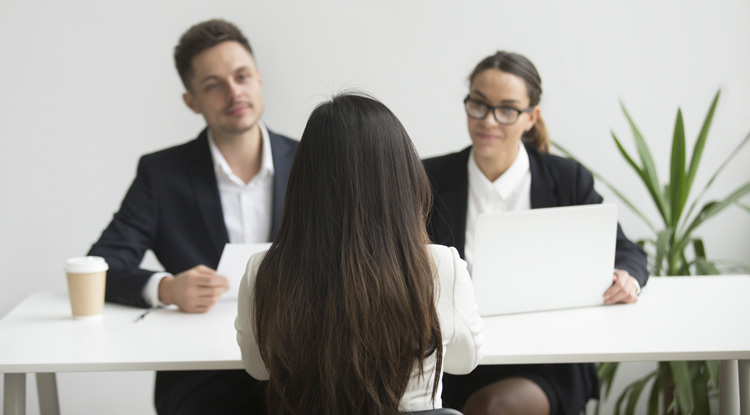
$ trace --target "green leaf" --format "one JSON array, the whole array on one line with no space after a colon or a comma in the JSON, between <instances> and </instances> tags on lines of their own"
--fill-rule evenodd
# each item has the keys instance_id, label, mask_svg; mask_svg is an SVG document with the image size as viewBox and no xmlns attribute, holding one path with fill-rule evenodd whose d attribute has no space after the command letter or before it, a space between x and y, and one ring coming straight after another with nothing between
<instances>
[{"instance_id":1,"label":"green leaf","mask_svg":"<svg viewBox=\"0 0 750 415\"><path fill-rule=\"evenodd\" d=\"M750 265L739 261L729 260L714 260L713 263L718 269L719 267L728 269L723 273L732 274L750 274Z\"/></svg>"},{"instance_id":2,"label":"green leaf","mask_svg":"<svg viewBox=\"0 0 750 415\"><path fill-rule=\"evenodd\" d=\"M717 275L721 273L715 265L714 263L698 257L695 261L695 265L696 269L695 275L704 275L702 276L711 275Z\"/></svg>"},{"instance_id":3,"label":"green leaf","mask_svg":"<svg viewBox=\"0 0 750 415\"><path fill-rule=\"evenodd\" d=\"M693 361L688 363L696 372L693 376L692 380L694 404L694 413L699 414L710 414L709 403L709 394L707 385L708 383L708 374L703 369L704 365L704 361Z\"/></svg>"},{"instance_id":4,"label":"green leaf","mask_svg":"<svg viewBox=\"0 0 750 415\"><path fill-rule=\"evenodd\" d=\"M684 123L681 109L678 109L674 130L671 154L670 174L669 193L665 193L669 196L671 211L671 215L676 225L680 217L687 196L685 190L686 182L685 165L686 157L685 134Z\"/></svg>"},{"instance_id":5,"label":"green leaf","mask_svg":"<svg viewBox=\"0 0 750 415\"><path fill-rule=\"evenodd\" d=\"M662 275L662 265L664 260L667 256L669 245L673 230L670 228L668 228L658 232L657 236L655 257L654 270L654 275Z\"/></svg>"},{"instance_id":6,"label":"green leaf","mask_svg":"<svg viewBox=\"0 0 750 415\"><path fill-rule=\"evenodd\" d=\"M622 405L627 397L630 396L638 385L643 382L647 382L650 378L658 374L658 370L654 370L654 371L641 378L634 381L624 388L623 392L618 399L615 405L616 414L620 414L622 410ZM638 393L640 394L640 390Z\"/></svg>"},{"instance_id":7,"label":"green leaf","mask_svg":"<svg viewBox=\"0 0 750 415\"><path fill-rule=\"evenodd\" d=\"M721 92L720 88L715 95L707 115L703 123L701 130L694 146L686 180L685 189L685 200L687 200L696 174L699 166L702 155L711 125Z\"/></svg>"},{"instance_id":8,"label":"green leaf","mask_svg":"<svg viewBox=\"0 0 750 415\"><path fill-rule=\"evenodd\" d=\"M657 208L665 221L666 221L665 217L666 209L659 202L660 193L657 185L654 189L649 185L650 181L645 171L640 168L624 148L612 130L611 134L621 154L641 179L642 182L646 187L655 203Z\"/></svg>"},{"instance_id":9,"label":"green leaf","mask_svg":"<svg viewBox=\"0 0 750 415\"><path fill-rule=\"evenodd\" d=\"M615 407L615 415L620 415L621 411L622 403L624 402L635 382L629 385L625 388L620 396L616 402Z\"/></svg>"},{"instance_id":10,"label":"green leaf","mask_svg":"<svg viewBox=\"0 0 750 415\"><path fill-rule=\"evenodd\" d=\"M692 239L693 243L693 247L696 257L701 258L706 258L705 249L703 241L699 238Z\"/></svg>"},{"instance_id":11,"label":"green leaf","mask_svg":"<svg viewBox=\"0 0 750 415\"><path fill-rule=\"evenodd\" d=\"M656 268L654 255L650 251L650 246L656 247L656 241L647 237L646 239L641 239L635 242L636 244L646 252L647 256L647 264L648 272L652 275L659 275L659 273L654 271Z\"/></svg>"},{"instance_id":12,"label":"green leaf","mask_svg":"<svg viewBox=\"0 0 750 415\"><path fill-rule=\"evenodd\" d=\"M721 273L712 261L708 261L704 258L696 258L695 263L696 267L697 275L717 275Z\"/></svg>"},{"instance_id":13,"label":"green leaf","mask_svg":"<svg viewBox=\"0 0 750 415\"><path fill-rule=\"evenodd\" d=\"M600 415L600 413L601 399L597 400L596 399L596 403L594 411L594 415Z\"/></svg>"},{"instance_id":14,"label":"green leaf","mask_svg":"<svg viewBox=\"0 0 750 415\"><path fill-rule=\"evenodd\" d=\"M677 252L677 258L674 266L670 270L668 275L690 275L690 263L685 255L685 251L684 249L680 251L674 251Z\"/></svg>"},{"instance_id":15,"label":"green leaf","mask_svg":"<svg viewBox=\"0 0 750 415\"><path fill-rule=\"evenodd\" d=\"M633 415L640 396L644 388L648 381L649 381L657 375L658 371L655 370L634 384L628 399L627 405L625 411L626 415Z\"/></svg>"},{"instance_id":16,"label":"green leaf","mask_svg":"<svg viewBox=\"0 0 750 415\"><path fill-rule=\"evenodd\" d=\"M689 268L690 264L685 255L684 250L680 253L680 265L678 268L678 272L677 272L671 275L675 275L682 276L691 275L690 270Z\"/></svg>"},{"instance_id":17,"label":"green leaf","mask_svg":"<svg viewBox=\"0 0 750 415\"><path fill-rule=\"evenodd\" d=\"M644 238L636 241L635 243L644 249L647 247L647 244L650 244L654 246L656 245L656 240L655 240L651 238Z\"/></svg>"},{"instance_id":18,"label":"green leaf","mask_svg":"<svg viewBox=\"0 0 750 415\"><path fill-rule=\"evenodd\" d=\"M745 205L741 203L737 202L735 204L741 208L745 210L749 213L750 213L750 205Z\"/></svg>"},{"instance_id":19,"label":"green leaf","mask_svg":"<svg viewBox=\"0 0 750 415\"><path fill-rule=\"evenodd\" d=\"M692 240L693 244L693 250L695 255L695 259L694 263L696 267L697 275L717 275L721 273L718 269L713 262L707 260L704 245L702 239L697 238Z\"/></svg>"},{"instance_id":20,"label":"green leaf","mask_svg":"<svg viewBox=\"0 0 750 415\"><path fill-rule=\"evenodd\" d=\"M638 128L628 112L624 104L621 101L621 107L630 125L642 164L642 178L663 217L665 222L668 226L673 225L671 214L667 208L667 202L660 190L661 186L660 187L657 171L650 151L646 142Z\"/></svg>"},{"instance_id":21,"label":"green leaf","mask_svg":"<svg viewBox=\"0 0 750 415\"><path fill-rule=\"evenodd\" d=\"M614 377L619 366L619 362L606 362L604 363L599 363L597 371L601 384L600 388L604 390L603 396L604 398L608 397L613 383Z\"/></svg>"},{"instance_id":22,"label":"green leaf","mask_svg":"<svg viewBox=\"0 0 750 415\"><path fill-rule=\"evenodd\" d=\"M631 167L640 177L644 178L644 172L633 159L627 151L622 145L620 141L617 137L614 131L610 131L618 149L627 162Z\"/></svg>"},{"instance_id":23,"label":"green leaf","mask_svg":"<svg viewBox=\"0 0 750 415\"><path fill-rule=\"evenodd\" d=\"M597 365L597 374L600 380L610 377L610 373L617 368L617 362L602 362Z\"/></svg>"},{"instance_id":24,"label":"green leaf","mask_svg":"<svg viewBox=\"0 0 750 415\"><path fill-rule=\"evenodd\" d=\"M663 384L659 375L656 379L651 387L648 400L648 415L659 415L659 398L662 392Z\"/></svg>"},{"instance_id":25,"label":"green leaf","mask_svg":"<svg viewBox=\"0 0 750 415\"><path fill-rule=\"evenodd\" d=\"M612 184L602 176L588 166L583 163L580 163L595 176L596 180L602 183L607 187L635 214L656 234L656 228L649 219ZM567 150L558 143L553 141L551 145L570 158L580 162ZM639 169L635 165L635 169Z\"/></svg>"},{"instance_id":26,"label":"green leaf","mask_svg":"<svg viewBox=\"0 0 750 415\"><path fill-rule=\"evenodd\" d=\"M712 202L705 205L684 232L683 237L684 239L680 241L680 245L675 248L679 250L684 249L688 242L688 238L692 231L708 219L709 219L739 199L747 194L750 194L750 182L746 182L734 191L722 201Z\"/></svg>"},{"instance_id":27,"label":"green leaf","mask_svg":"<svg viewBox=\"0 0 750 415\"><path fill-rule=\"evenodd\" d=\"M706 192L721 172L725 167L731 160L741 149L745 145L750 141L750 131L733 151L729 155L711 177L707 183L693 202L690 207L687 214L684 216L684 220L682 228L684 228L690 220L693 211ZM689 235L689 233L685 232L684 235Z\"/></svg>"},{"instance_id":28,"label":"green leaf","mask_svg":"<svg viewBox=\"0 0 750 415\"><path fill-rule=\"evenodd\" d=\"M681 413L690 414L693 410L693 405L692 398L693 394L691 380L688 368L687 362L683 361L677 361L675 362L669 362L675 387L675 398L678 406Z\"/></svg>"},{"instance_id":29,"label":"green leaf","mask_svg":"<svg viewBox=\"0 0 750 415\"><path fill-rule=\"evenodd\" d=\"M711 388L713 392L718 393L719 391L719 385L720 373L719 375L720 367L720 361L715 361L705 361L706 368L708 373L710 382Z\"/></svg>"}]
</instances>

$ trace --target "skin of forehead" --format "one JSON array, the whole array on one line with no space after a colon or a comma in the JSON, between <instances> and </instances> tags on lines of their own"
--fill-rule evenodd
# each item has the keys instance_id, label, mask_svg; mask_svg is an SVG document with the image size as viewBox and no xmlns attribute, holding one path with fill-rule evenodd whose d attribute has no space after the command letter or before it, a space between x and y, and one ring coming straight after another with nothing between
<instances>
[{"instance_id":1,"label":"skin of forehead","mask_svg":"<svg viewBox=\"0 0 750 415\"><path fill-rule=\"evenodd\" d=\"M193 74L193 81L195 86L199 86L212 78L220 78L223 73L226 66L232 65L231 74L235 74L245 68L251 72L256 72L255 62L253 56L239 43L235 41L227 41L216 45L194 56L192 62ZM237 53L237 48L241 49L242 53Z\"/></svg>"},{"instance_id":2,"label":"skin of forehead","mask_svg":"<svg viewBox=\"0 0 750 415\"><path fill-rule=\"evenodd\" d=\"M479 73L475 78L470 88L470 92L484 99L489 105L518 104L528 106L529 100L526 84L524 80L516 75L501 71L497 69L488 69Z\"/></svg>"}]
</instances>

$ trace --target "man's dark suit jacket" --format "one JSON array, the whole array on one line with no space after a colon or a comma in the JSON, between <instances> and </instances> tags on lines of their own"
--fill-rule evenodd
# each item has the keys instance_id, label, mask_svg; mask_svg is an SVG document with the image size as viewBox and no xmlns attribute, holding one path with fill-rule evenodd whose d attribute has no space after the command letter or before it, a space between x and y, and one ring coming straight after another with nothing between
<instances>
[{"instance_id":1,"label":"man's dark suit jacket","mask_svg":"<svg viewBox=\"0 0 750 415\"><path fill-rule=\"evenodd\" d=\"M554 393L557 397L557 403L562 410L572 413L579 412L588 399L598 397L598 379L594 365L589 363L566 365L535 365L507 367L480 367L469 375L461 376L446 375L443 396L444 401L460 408L468 395L477 389L502 378L520 374L535 380L547 378L548 384L541 383L547 394ZM471 151L470 147L460 152L425 160L424 164L432 186L434 198L432 210L428 223L428 232L434 243L456 247L463 258L464 254L468 193L468 163ZM575 161L539 152L532 146L526 145L530 165L531 183L531 209L539 208L602 203L602 198L594 189L594 181L591 173ZM627 239L618 223L616 245L615 268L626 270L640 282L641 287L645 286L648 278L646 255L641 248ZM564 341L564 339L550 339L550 341ZM469 385L478 385L476 389Z\"/></svg>"},{"instance_id":2,"label":"man's dark suit jacket","mask_svg":"<svg viewBox=\"0 0 750 415\"><path fill-rule=\"evenodd\" d=\"M144 286L155 271L142 269L140 265L146 250L151 249L166 271L175 275L200 264L216 269L224 246L229 241L206 130L203 130L197 138L184 144L143 156L139 163L136 177L112 221L88 254L104 257L109 265L106 287L106 301L141 307L148 307L142 295ZM221 378L228 383L236 383L237 389L247 388L238 393L247 395L249 389L247 380L253 379L243 371L200 371L196 372L157 372L155 401L159 413L184 413L191 404L195 413L201 413L196 403L187 403L186 397L197 394L205 396L205 402L211 401L209 388L221 389ZM269 131L269 136L274 167L272 229L266 240L271 240L278 230L291 166L299 142ZM232 399L232 394L226 393L222 400ZM220 406L213 406L213 410L221 410Z\"/></svg>"}]
</instances>

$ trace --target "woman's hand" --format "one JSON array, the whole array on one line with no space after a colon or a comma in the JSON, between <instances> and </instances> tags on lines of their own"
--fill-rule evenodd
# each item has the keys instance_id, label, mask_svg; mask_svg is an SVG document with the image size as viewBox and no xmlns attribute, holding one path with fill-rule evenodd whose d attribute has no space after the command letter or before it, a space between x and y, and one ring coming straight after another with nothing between
<instances>
[{"instance_id":1,"label":"woman's hand","mask_svg":"<svg viewBox=\"0 0 750 415\"><path fill-rule=\"evenodd\" d=\"M627 271L615 269L614 273L612 286L604 293L604 304L627 303L633 303L637 302L638 296L638 282Z\"/></svg>"}]
</instances>

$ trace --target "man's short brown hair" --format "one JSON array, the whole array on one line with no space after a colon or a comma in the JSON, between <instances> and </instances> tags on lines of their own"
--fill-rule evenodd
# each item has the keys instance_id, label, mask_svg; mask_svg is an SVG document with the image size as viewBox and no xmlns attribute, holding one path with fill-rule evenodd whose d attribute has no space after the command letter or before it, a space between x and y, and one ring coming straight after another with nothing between
<instances>
[{"instance_id":1,"label":"man's short brown hair","mask_svg":"<svg viewBox=\"0 0 750 415\"><path fill-rule=\"evenodd\" d=\"M196 24L190 28L183 34L174 50L174 57L176 68L183 83L187 90L192 90L189 83L193 74L192 59L200 53L220 43L227 41L235 41L239 43L253 56L253 51L247 39L235 25L222 19L214 19Z\"/></svg>"}]
</instances>

